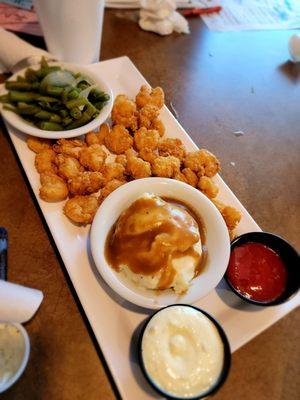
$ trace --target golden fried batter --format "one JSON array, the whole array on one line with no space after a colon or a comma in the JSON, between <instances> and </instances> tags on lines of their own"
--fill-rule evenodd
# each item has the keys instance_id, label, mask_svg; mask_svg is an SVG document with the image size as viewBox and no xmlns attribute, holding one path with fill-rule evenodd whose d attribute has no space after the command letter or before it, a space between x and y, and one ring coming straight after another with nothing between
<instances>
[{"instance_id":1,"label":"golden fried batter","mask_svg":"<svg viewBox=\"0 0 300 400\"><path fill-rule=\"evenodd\" d=\"M166 138L159 143L158 147L159 155L164 156L172 156L176 157L182 161L186 155L186 151L185 148L180 139L174 138Z\"/></svg>"},{"instance_id":2,"label":"golden fried batter","mask_svg":"<svg viewBox=\"0 0 300 400\"><path fill-rule=\"evenodd\" d=\"M47 139L44 139L36 137L31 136L27 136L27 140L26 140L28 148L31 150L36 153L40 153L42 151L48 149L50 149L52 145L51 140Z\"/></svg>"},{"instance_id":3,"label":"golden fried batter","mask_svg":"<svg viewBox=\"0 0 300 400\"><path fill-rule=\"evenodd\" d=\"M198 178L196 174L189 168L184 168L182 171L182 173L185 177L187 181L188 184L194 187L196 187L198 180Z\"/></svg>"},{"instance_id":4,"label":"golden fried batter","mask_svg":"<svg viewBox=\"0 0 300 400\"><path fill-rule=\"evenodd\" d=\"M169 156L165 157L160 156L156 158L155 158L152 164L152 173L156 176L170 178L174 177L179 171L180 173L180 160L177 158L173 156Z\"/></svg>"},{"instance_id":5,"label":"golden fried batter","mask_svg":"<svg viewBox=\"0 0 300 400\"><path fill-rule=\"evenodd\" d=\"M56 155L55 162L58 167L58 175L63 178L67 180L77 175L85 169L83 167L76 158L63 155L65 154L60 154L60 153Z\"/></svg>"},{"instance_id":6,"label":"golden fried batter","mask_svg":"<svg viewBox=\"0 0 300 400\"><path fill-rule=\"evenodd\" d=\"M46 172L51 172L55 173L57 172L57 168L55 164L56 153L51 149L46 149L36 154L35 159L35 166L37 170L40 174Z\"/></svg>"},{"instance_id":7,"label":"golden fried batter","mask_svg":"<svg viewBox=\"0 0 300 400\"><path fill-rule=\"evenodd\" d=\"M87 224L92 223L94 217L99 206L97 197L92 195L88 196L76 196L70 199L65 203L64 210L65 215L71 220L76 223L83 224Z\"/></svg>"},{"instance_id":8,"label":"golden fried batter","mask_svg":"<svg viewBox=\"0 0 300 400\"><path fill-rule=\"evenodd\" d=\"M40 177L41 185L39 193L40 197L45 201L50 202L56 202L61 201L66 199L68 195L68 188L64 180L55 174L50 172L43 172Z\"/></svg>"},{"instance_id":9,"label":"golden fried batter","mask_svg":"<svg viewBox=\"0 0 300 400\"><path fill-rule=\"evenodd\" d=\"M142 148L139 153L139 157L143 159L145 161L149 161L147 162L151 163L155 160L154 159L158 157L158 153L153 150L145 147L146 148Z\"/></svg>"},{"instance_id":10,"label":"golden fried batter","mask_svg":"<svg viewBox=\"0 0 300 400\"><path fill-rule=\"evenodd\" d=\"M153 150L157 148L159 141L160 137L158 131L154 130L147 130L147 128L143 127L142 127L134 133L134 143L137 150L140 151L144 148L147 148Z\"/></svg>"},{"instance_id":11,"label":"golden fried batter","mask_svg":"<svg viewBox=\"0 0 300 400\"><path fill-rule=\"evenodd\" d=\"M59 139L53 146L53 150L58 153L61 153L72 157L79 158L79 154L82 149L82 148L86 147L86 143L81 140L75 139Z\"/></svg>"},{"instance_id":12,"label":"golden fried batter","mask_svg":"<svg viewBox=\"0 0 300 400\"><path fill-rule=\"evenodd\" d=\"M165 131L165 127L163 123L160 119L156 118L151 122L150 130L151 129L153 129L158 131L161 138L164 135Z\"/></svg>"},{"instance_id":13,"label":"golden fried batter","mask_svg":"<svg viewBox=\"0 0 300 400\"><path fill-rule=\"evenodd\" d=\"M148 104L141 108L139 112L139 127L144 127L148 129L150 129L152 122L157 119L158 116L160 111L159 108L154 105Z\"/></svg>"},{"instance_id":14,"label":"golden fried batter","mask_svg":"<svg viewBox=\"0 0 300 400\"><path fill-rule=\"evenodd\" d=\"M104 140L107 135L108 134L110 129L108 124L106 123L105 123L101 125L99 131L97 132L88 132L85 136L85 140L86 142L89 146L93 144L100 144L100 145L104 144Z\"/></svg>"},{"instance_id":15,"label":"golden fried batter","mask_svg":"<svg viewBox=\"0 0 300 400\"><path fill-rule=\"evenodd\" d=\"M127 182L123 180L114 179L110 181L104 186L104 187L101 192L101 199L103 199L105 198L111 193L119 187L123 185L123 184Z\"/></svg>"},{"instance_id":16,"label":"golden fried batter","mask_svg":"<svg viewBox=\"0 0 300 400\"><path fill-rule=\"evenodd\" d=\"M93 145L83 148L80 152L79 156L79 160L82 165L88 169L92 171L99 171L102 169L105 162L107 156L106 152L102 149L102 146L98 144L93 144Z\"/></svg>"},{"instance_id":17,"label":"golden fried batter","mask_svg":"<svg viewBox=\"0 0 300 400\"><path fill-rule=\"evenodd\" d=\"M204 175L209 177L213 177L220 169L220 163L216 156L211 153L208 150L202 149L194 152L188 153L184 161L185 167L189 168L193 171L197 173L199 177Z\"/></svg>"},{"instance_id":18,"label":"golden fried batter","mask_svg":"<svg viewBox=\"0 0 300 400\"><path fill-rule=\"evenodd\" d=\"M120 164L123 165L124 168L126 168L127 163L127 159L125 154L120 154L122 155L117 155L115 159L115 162Z\"/></svg>"},{"instance_id":19,"label":"golden fried batter","mask_svg":"<svg viewBox=\"0 0 300 400\"><path fill-rule=\"evenodd\" d=\"M136 96L136 103L138 108L141 108L148 104L153 105L159 108L159 109L163 107L164 103L164 93L162 89L163 88L157 87L152 89L146 86L147 85L142 85L139 92Z\"/></svg>"},{"instance_id":20,"label":"golden fried batter","mask_svg":"<svg viewBox=\"0 0 300 400\"><path fill-rule=\"evenodd\" d=\"M68 180L68 184L69 190L72 195L82 195L91 194L96 192L105 185L105 179L102 173L94 171L93 172L89 171L85 171L72 178Z\"/></svg>"},{"instance_id":21,"label":"golden fried batter","mask_svg":"<svg viewBox=\"0 0 300 400\"><path fill-rule=\"evenodd\" d=\"M127 157L128 162L127 160L126 172L131 175L134 179L139 179L149 177L151 176L151 166L149 162L145 161L140 158L133 156L129 157Z\"/></svg>"},{"instance_id":22,"label":"golden fried batter","mask_svg":"<svg viewBox=\"0 0 300 400\"><path fill-rule=\"evenodd\" d=\"M123 180L124 180L124 176L125 170L124 166L121 164L116 162L112 162L104 165L102 172L106 183L114 179Z\"/></svg>"},{"instance_id":23,"label":"golden fried batter","mask_svg":"<svg viewBox=\"0 0 300 400\"><path fill-rule=\"evenodd\" d=\"M105 144L108 149L112 152L116 154L120 154L125 153L126 150L130 149L133 145L133 139L126 128L124 126L120 125L114 125L112 129L109 133L105 138Z\"/></svg>"},{"instance_id":24,"label":"golden fried batter","mask_svg":"<svg viewBox=\"0 0 300 400\"><path fill-rule=\"evenodd\" d=\"M242 216L241 212L233 207L225 205L219 201L214 199L212 199L212 201L218 209L222 215L229 230L232 231L234 230L240 221Z\"/></svg>"},{"instance_id":25,"label":"golden fried batter","mask_svg":"<svg viewBox=\"0 0 300 400\"><path fill-rule=\"evenodd\" d=\"M137 129L138 119L138 115L136 107L136 104L125 95L118 95L115 100L111 115L111 117L113 124L121 125L134 131Z\"/></svg>"},{"instance_id":26,"label":"golden fried batter","mask_svg":"<svg viewBox=\"0 0 300 400\"><path fill-rule=\"evenodd\" d=\"M216 197L219 191L218 185L210 178L206 176L201 176L198 183L198 188L208 197L211 199Z\"/></svg>"}]
</instances>

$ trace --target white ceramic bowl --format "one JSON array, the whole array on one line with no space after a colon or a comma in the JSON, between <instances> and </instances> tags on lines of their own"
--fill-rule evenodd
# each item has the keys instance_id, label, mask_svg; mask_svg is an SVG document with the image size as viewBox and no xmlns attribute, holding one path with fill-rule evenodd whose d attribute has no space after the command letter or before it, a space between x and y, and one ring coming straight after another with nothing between
<instances>
[{"instance_id":1,"label":"white ceramic bowl","mask_svg":"<svg viewBox=\"0 0 300 400\"><path fill-rule=\"evenodd\" d=\"M184 303L189 304L194 303L214 289L224 275L228 264L230 253L230 242L227 227L220 213L211 201L198 190L180 181L163 178L148 178L133 181L122 186L109 195L104 201L98 210L94 219L91 230L91 250L97 268L103 278L112 289L125 299L137 305L148 308L157 309L175 303ZM206 231L206 246L208 250L208 259L205 269L199 276L192 280L190 287L184 295L178 295L171 289L158 293L154 290L140 288L133 283L126 280L107 263L105 255L105 244L107 236L112 226L117 220L122 212L132 204L135 200L146 192L183 201L198 213L203 221Z\"/></svg>"},{"instance_id":2,"label":"white ceramic bowl","mask_svg":"<svg viewBox=\"0 0 300 400\"><path fill-rule=\"evenodd\" d=\"M3 322L9 325L15 326L20 332L24 341L24 352L23 357L18 369L15 373L5 384L1 385L0 386L0 393L2 393L8 389L20 378L24 371L28 362L30 351L30 344L29 337L27 333L27 332L21 324L17 323Z\"/></svg>"},{"instance_id":3,"label":"white ceramic bowl","mask_svg":"<svg viewBox=\"0 0 300 400\"><path fill-rule=\"evenodd\" d=\"M59 63L51 63L51 65L59 65L66 69L76 73L80 72L85 76L93 81L99 88L110 96L110 99L100 112L97 117L87 124L75 129L60 131L49 131L40 129L32 124L29 123L20 116L11 111L3 109L3 104L0 103L0 107L3 118L11 125L24 133L38 137L51 139L70 138L80 136L99 127L109 117L113 104L113 93L108 83L101 79L98 75L93 73L81 66L71 64ZM9 80L16 80L17 76L23 76L27 68L25 68L12 76ZM7 93L7 90L3 87L0 93L1 95ZM40 65L30 67L34 69L39 69Z\"/></svg>"}]
</instances>

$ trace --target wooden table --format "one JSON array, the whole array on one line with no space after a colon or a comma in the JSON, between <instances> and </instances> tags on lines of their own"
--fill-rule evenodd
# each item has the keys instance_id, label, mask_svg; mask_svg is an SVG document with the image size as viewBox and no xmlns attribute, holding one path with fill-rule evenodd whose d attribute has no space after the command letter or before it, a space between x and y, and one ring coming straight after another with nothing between
<instances>
[{"instance_id":1,"label":"wooden table","mask_svg":"<svg viewBox=\"0 0 300 400\"><path fill-rule=\"evenodd\" d=\"M135 12L110 11L106 12L101 56L102 60L127 54L153 86L160 85L164 88L168 104L172 102L182 124L198 145L211 149L222 161L222 176L264 231L277 232L300 249L299 187L300 169L299 155L300 149L300 67L287 62L287 42L291 32L210 33L199 19L191 19L191 35L174 35L163 37L141 31L135 22ZM2 125L0 139L0 223L9 230L9 280L40 289L44 292L45 298L35 318L25 326L31 337L31 358L24 375L15 386L0 396L1 400L110 400L119 396L113 390L113 384L82 309L31 192L29 185ZM235 353L228 381L214 398L220 400L234 399L253 400L295 400L299 391L299 360L300 356L299 335L300 310L293 312ZM43 46L42 39L27 37L33 44ZM244 131L244 136L233 135L237 131Z\"/></svg>"}]
</instances>

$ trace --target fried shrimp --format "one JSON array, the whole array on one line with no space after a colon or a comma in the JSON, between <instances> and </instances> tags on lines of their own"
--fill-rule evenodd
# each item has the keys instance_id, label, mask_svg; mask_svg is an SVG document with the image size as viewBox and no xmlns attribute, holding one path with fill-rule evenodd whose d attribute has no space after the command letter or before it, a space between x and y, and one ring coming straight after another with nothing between
<instances>
[{"instance_id":1,"label":"fried shrimp","mask_svg":"<svg viewBox=\"0 0 300 400\"><path fill-rule=\"evenodd\" d=\"M129 156L131 157L127 157L127 161L126 172L130 175L135 179L139 179L149 177L151 176L151 166L149 162L142 160L142 159L135 156Z\"/></svg>"},{"instance_id":2,"label":"fried shrimp","mask_svg":"<svg viewBox=\"0 0 300 400\"><path fill-rule=\"evenodd\" d=\"M213 177L220 169L220 163L216 156L211 153L208 150L202 149L194 152L188 153L184 161L185 167L189 168L193 171L197 173L199 177L204 175L208 177Z\"/></svg>"},{"instance_id":3,"label":"fried shrimp","mask_svg":"<svg viewBox=\"0 0 300 400\"><path fill-rule=\"evenodd\" d=\"M231 206L228 206L215 199L212 199L212 201L218 209L222 215L227 226L229 230L229 231L233 231L241 220L242 215L240 211Z\"/></svg>"},{"instance_id":4,"label":"fried shrimp","mask_svg":"<svg viewBox=\"0 0 300 400\"><path fill-rule=\"evenodd\" d=\"M120 164L123 165L124 168L126 168L127 163L127 159L125 154L120 154L122 155L117 155L115 159L115 162Z\"/></svg>"},{"instance_id":5,"label":"fried shrimp","mask_svg":"<svg viewBox=\"0 0 300 400\"><path fill-rule=\"evenodd\" d=\"M86 147L86 143L80 140L76 139L59 139L53 146L53 150L58 153L61 153L75 158L79 158L80 151L85 147Z\"/></svg>"},{"instance_id":6,"label":"fried shrimp","mask_svg":"<svg viewBox=\"0 0 300 400\"><path fill-rule=\"evenodd\" d=\"M62 154L57 154L55 160L55 162L58 167L58 175L63 178L67 180L77 175L85 169L83 167L76 158L68 156L66 156Z\"/></svg>"},{"instance_id":7,"label":"fried shrimp","mask_svg":"<svg viewBox=\"0 0 300 400\"><path fill-rule=\"evenodd\" d=\"M55 174L51 172L43 172L40 177L41 185L39 193L41 198L45 201L50 202L56 202L61 201L66 199L68 195L68 188L64 180Z\"/></svg>"},{"instance_id":8,"label":"fried shrimp","mask_svg":"<svg viewBox=\"0 0 300 400\"><path fill-rule=\"evenodd\" d=\"M112 152L116 154L120 154L124 153L133 146L133 139L126 128L124 126L120 125L114 125L112 129L109 133L105 138L105 144L108 149Z\"/></svg>"},{"instance_id":9,"label":"fried shrimp","mask_svg":"<svg viewBox=\"0 0 300 400\"><path fill-rule=\"evenodd\" d=\"M201 176L198 183L198 187L201 191L203 193L208 197L211 199L216 197L219 191L219 189L216 183L210 178L206 176Z\"/></svg>"},{"instance_id":10,"label":"fried shrimp","mask_svg":"<svg viewBox=\"0 0 300 400\"><path fill-rule=\"evenodd\" d=\"M107 135L108 134L110 129L108 124L106 123L105 123L101 125L99 131L97 132L88 132L85 136L85 140L86 142L89 146L95 144L100 144L100 145L104 144L104 140Z\"/></svg>"},{"instance_id":11,"label":"fried shrimp","mask_svg":"<svg viewBox=\"0 0 300 400\"><path fill-rule=\"evenodd\" d=\"M154 151L154 150L147 148L142 148L139 153L139 157L143 159L144 161L148 161L149 163L153 163L153 162L158 156L157 152Z\"/></svg>"},{"instance_id":12,"label":"fried shrimp","mask_svg":"<svg viewBox=\"0 0 300 400\"><path fill-rule=\"evenodd\" d=\"M26 140L28 148L31 150L36 153L39 153L44 150L49 149L50 149L52 144L51 141L52 140L44 139L40 138L31 136L27 136L27 140Z\"/></svg>"},{"instance_id":13,"label":"fried shrimp","mask_svg":"<svg viewBox=\"0 0 300 400\"><path fill-rule=\"evenodd\" d=\"M147 85L142 85L139 92L136 96L136 103L138 108L141 108L148 104L153 105L159 108L159 109L163 107L164 103L164 93L162 89L163 88L157 87L152 89L146 86Z\"/></svg>"},{"instance_id":14,"label":"fried shrimp","mask_svg":"<svg viewBox=\"0 0 300 400\"><path fill-rule=\"evenodd\" d=\"M125 167L121 164L116 162L112 162L104 165L102 172L106 183L114 179L123 180L124 180Z\"/></svg>"},{"instance_id":15,"label":"fried shrimp","mask_svg":"<svg viewBox=\"0 0 300 400\"><path fill-rule=\"evenodd\" d=\"M144 148L149 148L147 149L153 150L157 148L159 141L160 137L158 131L154 130L148 130L144 127L142 127L134 133L134 143L137 150L140 151Z\"/></svg>"},{"instance_id":16,"label":"fried shrimp","mask_svg":"<svg viewBox=\"0 0 300 400\"><path fill-rule=\"evenodd\" d=\"M105 179L102 173L98 172L85 171L79 174L68 180L68 184L69 190L72 195L82 195L91 194L96 192L105 185Z\"/></svg>"},{"instance_id":17,"label":"fried shrimp","mask_svg":"<svg viewBox=\"0 0 300 400\"><path fill-rule=\"evenodd\" d=\"M198 178L196 174L189 168L184 168L182 171L182 173L185 177L187 181L188 184L194 187L196 187L198 180Z\"/></svg>"},{"instance_id":18,"label":"fried shrimp","mask_svg":"<svg viewBox=\"0 0 300 400\"><path fill-rule=\"evenodd\" d=\"M184 146L180 139L174 138L166 138L159 143L158 147L159 155L164 156L172 156L176 157L182 161L186 155L186 151Z\"/></svg>"},{"instance_id":19,"label":"fried shrimp","mask_svg":"<svg viewBox=\"0 0 300 400\"><path fill-rule=\"evenodd\" d=\"M76 223L83 224L88 224L92 222L97 210L99 205L97 197L92 195L88 196L76 196L70 199L65 203L64 210L64 214L71 220Z\"/></svg>"},{"instance_id":20,"label":"fried shrimp","mask_svg":"<svg viewBox=\"0 0 300 400\"><path fill-rule=\"evenodd\" d=\"M55 165L56 153L51 149L46 149L36 154L35 159L35 166L37 170L40 174L45 172L49 172L56 173L57 171L57 166Z\"/></svg>"},{"instance_id":21,"label":"fried shrimp","mask_svg":"<svg viewBox=\"0 0 300 400\"><path fill-rule=\"evenodd\" d=\"M125 95L122 94L117 96L114 102L114 105L112 110L111 117L113 124L121 125L134 131L137 129L138 119L138 114L136 104Z\"/></svg>"},{"instance_id":22,"label":"fried shrimp","mask_svg":"<svg viewBox=\"0 0 300 400\"><path fill-rule=\"evenodd\" d=\"M177 158L173 156L169 156L165 157L160 156L156 158L155 158L152 164L152 172L155 176L162 177L171 178L173 177L180 172L180 160Z\"/></svg>"},{"instance_id":23,"label":"fried shrimp","mask_svg":"<svg viewBox=\"0 0 300 400\"><path fill-rule=\"evenodd\" d=\"M93 145L83 148L80 152L79 156L79 160L82 165L88 169L92 171L100 171L102 168L105 162L107 155L105 151L103 150L101 145L97 144L93 144Z\"/></svg>"},{"instance_id":24,"label":"fried shrimp","mask_svg":"<svg viewBox=\"0 0 300 400\"><path fill-rule=\"evenodd\" d=\"M161 138L164 135L165 131L165 127L163 123L160 119L156 118L151 122L150 130L151 129L153 129L158 131Z\"/></svg>"},{"instance_id":25,"label":"fried shrimp","mask_svg":"<svg viewBox=\"0 0 300 400\"><path fill-rule=\"evenodd\" d=\"M139 127L144 127L148 129L150 128L153 121L157 119L158 116L160 111L159 108L154 105L148 104L139 110Z\"/></svg>"},{"instance_id":26,"label":"fried shrimp","mask_svg":"<svg viewBox=\"0 0 300 400\"><path fill-rule=\"evenodd\" d=\"M123 184L127 182L123 180L114 179L110 181L104 186L104 187L101 191L101 199L103 199L105 198L111 193L119 187L123 185Z\"/></svg>"}]
</instances>

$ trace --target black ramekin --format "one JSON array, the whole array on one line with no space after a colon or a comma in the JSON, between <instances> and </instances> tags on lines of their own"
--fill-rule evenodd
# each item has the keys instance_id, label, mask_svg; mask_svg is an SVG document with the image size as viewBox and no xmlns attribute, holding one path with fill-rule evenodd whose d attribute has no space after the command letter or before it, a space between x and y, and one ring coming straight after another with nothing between
<instances>
[{"instance_id":1,"label":"black ramekin","mask_svg":"<svg viewBox=\"0 0 300 400\"><path fill-rule=\"evenodd\" d=\"M289 243L279 236L271 233L263 232L250 232L235 238L231 243L231 250L234 248L247 243L259 243L268 247L278 254L286 267L287 275L287 281L285 290L278 298L269 302L264 302L258 301L248 298L241 293L233 286L225 273L225 280L232 291L238 296L249 303L259 306L272 306L281 304L285 302L298 292L300 285L300 260L299 255L297 252Z\"/></svg>"},{"instance_id":2,"label":"black ramekin","mask_svg":"<svg viewBox=\"0 0 300 400\"><path fill-rule=\"evenodd\" d=\"M228 375L231 363L231 355L230 346L226 335L223 329L220 325L211 315L204 311L198 308L191 305L185 304L175 304L162 308L157 311L146 320L142 329L139 336L138 345L138 351L139 363L142 371L146 379L153 389L165 398L172 400L182 400L182 398L173 395L165 391L159 387L157 385L148 374L144 362L142 352L142 342L144 333L147 326L152 318L158 313L163 310L167 308L181 306L188 307L192 308L205 315L215 326L221 338L224 348L224 358L223 367L218 379L212 387L208 390L195 397L185 397L184 400L198 400L203 399L217 392L224 383Z\"/></svg>"}]
</instances>

